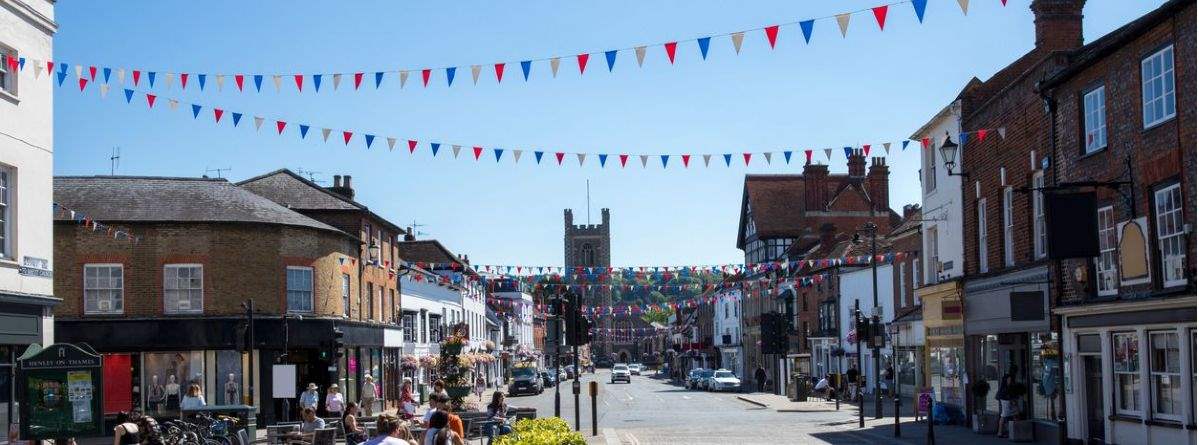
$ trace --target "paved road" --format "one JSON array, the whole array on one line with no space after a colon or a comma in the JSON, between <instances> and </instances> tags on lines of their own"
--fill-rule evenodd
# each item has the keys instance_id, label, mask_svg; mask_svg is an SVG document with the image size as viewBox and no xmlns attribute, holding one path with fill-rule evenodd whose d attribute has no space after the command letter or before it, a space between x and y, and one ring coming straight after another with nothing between
<instances>
[{"instance_id":1,"label":"paved road","mask_svg":"<svg viewBox=\"0 0 1199 445\"><path fill-rule=\"evenodd\" d=\"M738 400L735 394L692 391L646 376L634 376L631 383L609 384L610 373L599 369L596 374L584 374L581 384L580 405L582 413L582 430L591 443L610 444L774 444L807 443L862 444L889 443L888 437L875 431L856 430L856 412L847 408L839 412L819 413L780 413ZM540 395L514 397L508 402L514 406L537 408L539 417L554 415L553 386ZM600 394L597 399L599 437L591 438L590 398L587 394L587 381L600 381ZM562 417L573 426L575 417L570 381L561 385Z\"/></svg>"}]
</instances>

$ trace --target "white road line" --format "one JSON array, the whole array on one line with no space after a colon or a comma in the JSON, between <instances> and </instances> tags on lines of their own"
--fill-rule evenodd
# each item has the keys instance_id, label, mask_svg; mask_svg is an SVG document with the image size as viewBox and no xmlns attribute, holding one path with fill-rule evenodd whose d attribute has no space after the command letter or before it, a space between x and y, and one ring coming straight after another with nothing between
<instances>
[{"instance_id":1,"label":"white road line","mask_svg":"<svg viewBox=\"0 0 1199 445\"><path fill-rule=\"evenodd\" d=\"M621 445L621 441L614 428L604 428L603 433L605 437L605 445Z\"/></svg>"},{"instance_id":2,"label":"white road line","mask_svg":"<svg viewBox=\"0 0 1199 445\"><path fill-rule=\"evenodd\" d=\"M640 445L640 443L636 436L629 432L625 432L626 436L632 445Z\"/></svg>"},{"instance_id":3,"label":"white road line","mask_svg":"<svg viewBox=\"0 0 1199 445\"><path fill-rule=\"evenodd\" d=\"M691 398L690 396L685 395L684 394L683 399L688 400L692 399Z\"/></svg>"},{"instance_id":4,"label":"white road line","mask_svg":"<svg viewBox=\"0 0 1199 445\"><path fill-rule=\"evenodd\" d=\"M655 395L655 398L660 402L665 402L665 400L659 395Z\"/></svg>"}]
</instances>

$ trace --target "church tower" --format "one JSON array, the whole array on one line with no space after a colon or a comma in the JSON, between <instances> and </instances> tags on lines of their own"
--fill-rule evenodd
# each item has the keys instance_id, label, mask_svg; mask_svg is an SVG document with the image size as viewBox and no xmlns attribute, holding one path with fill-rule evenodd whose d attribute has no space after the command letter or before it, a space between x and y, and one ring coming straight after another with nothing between
<instances>
[{"instance_id":1,"label":"church tower","mask_svg":"<svg viewBox=\"0 0 1199 445\"><path fill-rule=\"evenodd\" d=\"M565 276L570 277L578 273L577 268L605 268L601 270L583 270L582 274L592 274L607 273L606 268L611 265L610 248L610 210L604 207L601 211L601 224L575 224L571 209L564 209L564 262L566 270ZM589 307L608 306L612 305L612 294L609 288L593 288L582 292L582 300L584 305ZM593 352L605 353L610 350L603 342L596 342L592 349ZM596 323L597 327L611 328L611 319Z\"/></svg>"}]
</instances>

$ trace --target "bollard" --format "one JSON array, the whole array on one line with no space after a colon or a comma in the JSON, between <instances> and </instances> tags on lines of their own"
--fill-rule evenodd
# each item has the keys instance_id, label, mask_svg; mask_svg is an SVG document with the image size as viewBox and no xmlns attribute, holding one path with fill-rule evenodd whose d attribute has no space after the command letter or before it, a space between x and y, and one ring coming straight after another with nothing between
<instances>
[{"instance_id":1,"label":"bollard","mask_svg":"<svg viewBox=\"0 0 1199 445\"><path fill-rule=\"evenodd\" d=\"M589 382L589 394L591 398L591 405L592 435L593 437L598 435L597 410L597 395L599 390L599 386L598 382L593 380L594 381Z\"/></svg>"},{"instance_id":2,"label":"bollard","mask_svg":"<svg viewBox=\"0 0 1199 445\"><path fill-rule=\"evenodd\" d=\"M926 445L935 445L935 439L934 435L933 422L931 416L931 408L928 416L926 416L926 421L928 425L928 428L926 436Z\"/></svg>"},{"instance_id":3,"label":"bollard","mask_svg":"<svg viewBox=\"0 0 1199 445\"><path fill-rule=\"evenodd\" d=\"M900 424L900 399L897 393L894 396L894 414L895 420L894 433L894 437L901 437Z\"/></svg>"}]
</instances>

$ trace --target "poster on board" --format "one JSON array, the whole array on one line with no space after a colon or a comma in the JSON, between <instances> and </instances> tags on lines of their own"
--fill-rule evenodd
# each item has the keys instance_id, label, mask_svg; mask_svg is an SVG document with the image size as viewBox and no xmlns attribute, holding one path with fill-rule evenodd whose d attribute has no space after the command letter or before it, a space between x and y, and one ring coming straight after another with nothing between
<instances>
[{"instance_id":1,"label":"poster on board","mask_svg":"<svg viewBox=\"0 0 1199 445\"><path fill-rule=\"evenodd\" d=\"M297 397L296 390L297 386L296 381L296 365L292 364L276 364L272 366L272 398L277 398L292 399Z\"/></svg>"}]
</instances>

